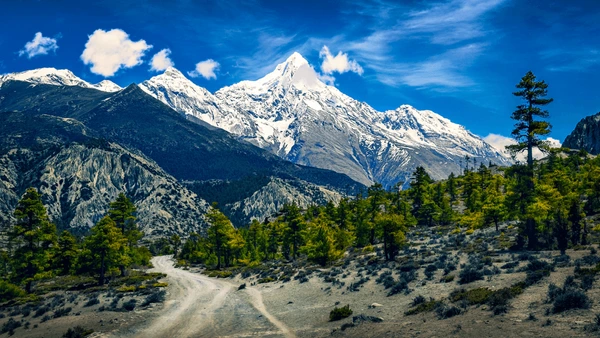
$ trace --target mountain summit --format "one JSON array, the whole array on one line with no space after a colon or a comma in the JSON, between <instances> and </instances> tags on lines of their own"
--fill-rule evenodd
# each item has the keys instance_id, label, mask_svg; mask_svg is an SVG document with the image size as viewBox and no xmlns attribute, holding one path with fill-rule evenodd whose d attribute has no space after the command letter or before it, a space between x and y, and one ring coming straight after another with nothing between
<instances>
[{"instance_id":1,"label":"mountain summit","mask_svg":"<svg viewBox=\"0 0 600 338\"><path fill-rule=\"evenodd\" d=\"M103 80L97 84L91 84L81 79L75 75L69 70L62 69L60 70L53 68L41 68L22 72L0 75L0 87L4 83L11 80L28 82L35 84L61 85L72 86L77 86L87 88L91 88L106 92L115 92L121 90L122 88L111 81L107 80Z\"/></svg>"},{"instance_id":2,"label":"mountain summit","mask_svg":"<svg viewBox=\"0 0 600 338\"><path fill-rule=\"evenodd\" d=\"M340 92L336 87L323 83L315 70L301 54L293 53L271 72L258 80L241 82L222 88L213 94L189 80L183 73L171 66L164 72L138 85L143 91L166 104L187 118L203 125L220 128L234 135L239 139L256 145L295 163L334 171L346 174L355 180L367 185L377 181L388 187L400 182L409 182L411 174L417 166L424 166L434 179L442 179L452 172L462 172L461 163L465 156L487 163L507 164L511 161L480 138L463 127L431 111L417 109L406 104L394 110L381 112ZM67 84L66 80L52 82L44 80L49 84ZM78 85L89 88L89 84L81 80ZM70 72L62 78L76 77ZM73 79L68 85L77 85ZM29 81L38 77L28 76Z\"/></svg>"}]
</instances>

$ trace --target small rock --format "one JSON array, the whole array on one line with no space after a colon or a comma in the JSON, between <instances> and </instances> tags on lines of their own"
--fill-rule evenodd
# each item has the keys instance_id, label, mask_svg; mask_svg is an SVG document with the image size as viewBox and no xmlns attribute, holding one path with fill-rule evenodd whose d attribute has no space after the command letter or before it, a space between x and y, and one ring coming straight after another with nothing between
<instances>
[{"instance_id":1,"label":"small rock","mask_svg":"<svg viewBox=\"0 0 600 338\"><path fill-rule=\"evenodd\" d=\"M374 308L381 307L384 306L378 303L372 303L369 307L370 308Z\"/></svg>"}]
</instances>

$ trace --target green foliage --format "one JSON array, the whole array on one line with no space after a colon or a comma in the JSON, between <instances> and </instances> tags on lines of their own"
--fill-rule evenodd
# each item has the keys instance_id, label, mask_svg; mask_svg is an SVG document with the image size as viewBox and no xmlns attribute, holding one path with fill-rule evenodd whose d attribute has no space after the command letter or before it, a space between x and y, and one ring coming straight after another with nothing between
<instances>
[{"instance_id":1,"label":"green foliage","mask_svg":"<svg viewBox=\"0 0 600 338\"><path fill-rule=\"evenodd\" d=\"M50 268L52 260L53 248L56 244L57 240L56 233L56 227L49 221L47 213L40 196L36 189L30 187L18 203L14 214L17 221L15 225L9 230L8 235L9 241L18 248L14 251L11 261L14 280L20 283L25 283L25 290L30 294L33 281L49 277L53 274Z\"/></svg>"},{"instance_id":2,"label":"green foliage","mask_svg":"<svg viewBox=\"0 0 600 338\"><path fill-rule=\"evenodd\" d=\"M443 302L432 299L429 300L429 301L422 303L419 304L415 307L405 312L405 315L409 316L410 315L414 315L422 313L432 312L433 311L438 307L444 305Z\"/></svg>"},{"instance_id":3,"label":"green foliage","mask_svg":"<svg viewBox=\"0 0 600 338\"><path fill-rule=\"evenodd\" d=\"M105 215L96 225L91 228L91 232L89 236L85 238L84 245L84 249L82 255L87 267L99 275L98 283L102 286L105 282L105 278L106 274L112 272L113 270L128 264L130 260L123 250L127 243L127 239L117 227L115 222L109 217Z\"/></svg>"},{"instance_id":4,"label":"green foliage","mask_svg":"<svg viewBox=\"0 0 600 338\"><path fill-rule=\"evenodd\" d=\"M0 303L1 303L12 300L12 299L25 296L26 294L25 290L22 289L16 285L8 283L8 282L0 280Z\"/></svg>"},{"instance_id":5,"label":"green foliage","mask_svg":"<svg viewBox=\"0 0 600 338\"><path fill-rule=\"evenodd\" d=\"M75 237L68 231L64 230L58 238L58 243L55 261L56 268L61 275L68 275L72 273L76 264L79 253L79 249L77 245L77 241Z\"/></svg>"},{"instance_id":6,"label":"green foliage","mask_svg":"<svg viewBox=\"0 0 600 338\"><path fill-rule=\"evenodd\" d=\"M73 328L69 328L66 333L61 337L66 338L83 338L88 336L95 332L91 329L86 329L80 326L77 326Z\"/></svg>"},{"instance_id":7,"label":"green foliage","mask_svg":"<svg viewBox=\"0 0 600 338\"><path fill-rule=\"evenodd\" d=\"M343 319L348 317L352 315L353 311L350 308L349 304L345 306L340 308L336 307L330 312L330 321L335 321Z\"/></svg>"}]
</instances>

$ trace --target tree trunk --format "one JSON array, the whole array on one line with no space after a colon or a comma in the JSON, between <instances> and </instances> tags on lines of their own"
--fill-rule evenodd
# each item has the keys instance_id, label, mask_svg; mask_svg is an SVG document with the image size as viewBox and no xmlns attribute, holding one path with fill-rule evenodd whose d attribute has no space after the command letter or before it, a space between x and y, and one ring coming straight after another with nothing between
<instances>
[{"instance_id":1,"label":"tree trunk","mask_svg":"<svg viewBox=\"0 0 600 338\"><path fill-rule=\"evenodd\" d=\"M537 235L535 226L535 220L530 218L529 217L526 221L526 232L528 239L528 249L531 250L536 250L538 246Z\"/></svg>"},{"instance_id":2,"label":"tree trunk","mask_svg":"<svg viewBox=\"0 0 600 338\"><path fill-rule=\"evenodd\" d=\"M104 285L105 279L105 255L103 252L101 255L101 261L100 274L99 283L101 286Z\"/></svg>"},{"instance_id":3,"label":"tree trunk","mask_svg":"<svg viewBox=\"0 0 600 338\"><path fill-rule=\"evenodd\" d=\"M496 232L499 232L499 225L497 220L495 220L495 224Z\"/></svg>"}]
</instances>

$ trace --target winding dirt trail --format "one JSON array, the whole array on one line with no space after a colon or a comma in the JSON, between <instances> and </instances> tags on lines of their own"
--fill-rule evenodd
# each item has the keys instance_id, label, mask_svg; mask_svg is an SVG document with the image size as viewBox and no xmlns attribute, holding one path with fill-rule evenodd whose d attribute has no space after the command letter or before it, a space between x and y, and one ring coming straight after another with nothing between
<instances>
[{"instance_id":1,"label":"winding dirt trail","mask_svg":"<svg viewBox=\"0 0 600 338\"><path fill-rule=\"evenodd\" d=\"M151 259L154 266L153 271L167 273L169 285L169 292L164 308L158 316L148 324L123 336L140 337L233 337L257 336L280 337L296 337L293 333L285 324L269 313L262 300L262 296L259 290L249 287L241 291L237 291L237 286L228 282L189 272L174 267L172 259L168 256L162 256Z\"/></svg>"}]
</instances>

